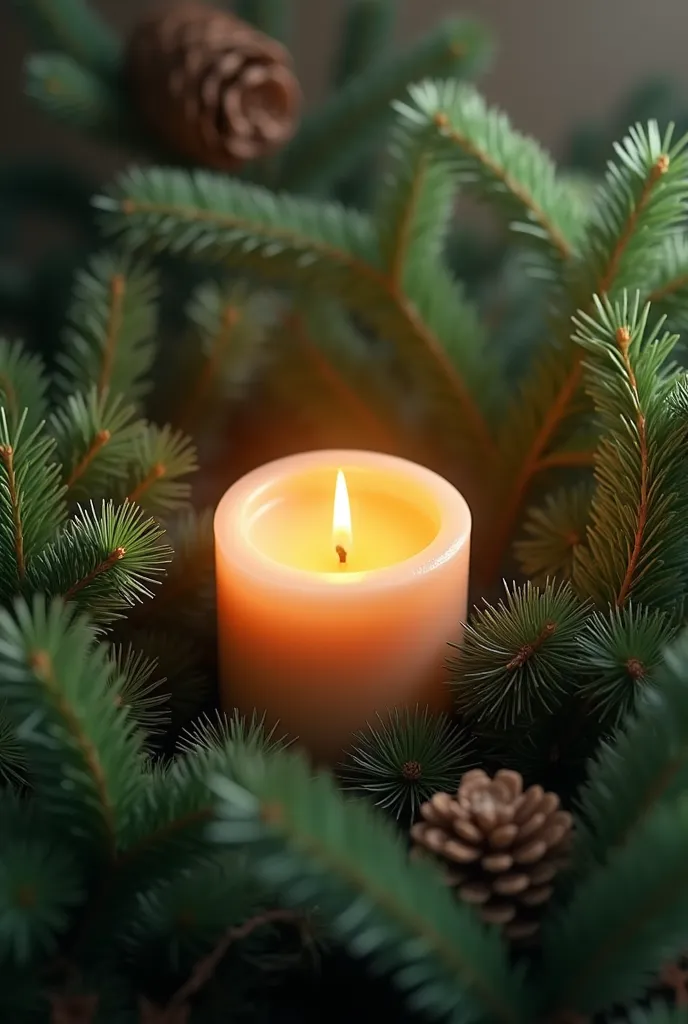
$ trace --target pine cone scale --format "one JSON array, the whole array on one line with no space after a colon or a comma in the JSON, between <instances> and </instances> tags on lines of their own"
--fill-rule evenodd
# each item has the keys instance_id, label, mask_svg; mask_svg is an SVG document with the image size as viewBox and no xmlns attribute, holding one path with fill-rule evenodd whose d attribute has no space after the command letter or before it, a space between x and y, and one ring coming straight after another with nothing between
<instances>
[{"instance_id":1,"label":"pine cone scale","mask_svg":"<svg viewBox=\"0 0 688 1024\"><path fill-rule=\"evenodd\" d=\"M564 860L572 825L572 815L560 809L559 799L539 786L533 786L524 791L521 775L511 771L499 771L493 780L481 769L465 774L455 796L437 793L421 809L422 820L412 827L411 834L417 850L426 850L445 865L447 882L462 901L474 906L484 921L501 927L507 937L517 940L530 938L537 933L542 909L552 896L554 879Z\"/></svg>"}]
</instances>

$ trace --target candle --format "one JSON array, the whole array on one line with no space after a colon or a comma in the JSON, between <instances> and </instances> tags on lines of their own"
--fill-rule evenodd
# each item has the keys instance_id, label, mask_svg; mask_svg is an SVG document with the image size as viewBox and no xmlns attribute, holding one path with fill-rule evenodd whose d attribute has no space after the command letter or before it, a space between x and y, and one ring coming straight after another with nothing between
<instances>
[{"instance_id":1,"label":"candle","mask_svg":"<svg viewBox=\"0 0 688 1024\"><path fill-rule=\"evenodd\" d=\"M317 761L337 761L354 731L392 707L421 705L443 710L451 701L443 667L449 640L457 641L466 612L471 521L468 506L454 486L430 470L392 456L360 451L321 451L277 460L248 474L229 489L216 510L215 525L221 701L250 714L254 708L306 746Z\"/></svg>"}]
</instances>

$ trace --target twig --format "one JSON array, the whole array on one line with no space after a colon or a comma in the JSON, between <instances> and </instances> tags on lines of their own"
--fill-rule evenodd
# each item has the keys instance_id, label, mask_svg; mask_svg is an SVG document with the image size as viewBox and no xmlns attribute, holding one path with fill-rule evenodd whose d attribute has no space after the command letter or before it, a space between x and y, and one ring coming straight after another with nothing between
<instances>
[{"instance_id":1,"label":"twig","mask_svg":"<svg viewBox=\"0 0 688 1024\"><path fill-rule=\"evenodd\" d=\"M228 929L208 956L199 961L194 967L189 978L175 993L167 1006L168 1010L181 1007L205 985L210 981L219 965L233 944L246 938L259 928L277 922L298 923L302 918L291 911L276 909L258 914L241 925Z\"/></svg>"},{"instance_id":2,"label":"twig","mask_svg":"<svg viewBox=\"0 0 688 1024\"><path fill-rule=\"evenodd\" d=\"M194 419L216 374L222 358L230 343L236 326L241 318L240 310L232 305L225 305L222 312L219 328L213 340L212 349L188 395L179 419L180 424L186 431Z\"/></svg>"},{"instance_id":3,"label":"twig","mask_svg":"<svg viewBox=\"0 0 688 1024\"><path fill-rule=\"evenodd\" d=\"M97 432L87 450L70 474L66 482L67 489L70 489L74 484L84 473L98 453L111 439L111 431L104 429Z\"/></svg>"},{"instance_id":4,"label":"twig","mask_svg":"<svg viewBox=\"0 0 688 1024\"><path fill-rule=\"evenodd\" d=\"M633 583L635 572L641 555L648 515L649 481L649 465L646 420L641 408L636 378L628 353L632 335L627 327L620 327L616 333L616 338L628 377L637 413L636 418L640 459L640 491L638 505L638 515L633 546L628 562L626 572L616 599L616 606L620 608L625 602Z\"/></svg>"},{"instance_id":5,"label":"twig","mask_svg":"<svg viewBox=\"0 0 688 1024\"><path fill-rule=\"evenodd\" d=\"M506 668L509 671L513 671L523 666L542 646L549 637L553 635L557 628L557 624L549 620L543 627L536 639L530 643L523 645L513 658L507 663Z\"/></svg>"},{"instance_id":6,"label":"twig","mask_svg":"<svg viewBox=\"0 0 688 1024\"><path fill-rule=\"evenodd\" d=\"M157 462L152 467L148 473L135 487L127 496L125 500L131 502L135 502L139 501L142 495L158 480L165 476L166 472L166 468L163 463Z\"/></svg>"},{"instance_id":7,"label":"twig","mask_svg":"<svg viewBox=\"0 0 688 1024\"><path fill-rule=\"evenodd\" d=\"M97 577L111 568L126 555L126 549L123 547L117 547L109 554L92 570L84 577L76 582L67 590L63 596L67 601L73 598L75 594L90 584Z\"/></svg>"},{"instance_id":8,"label":"twig","mask_svg":"<svg viewBox=\"0 0 688 1024\"><path fill-rule=\"evenodd\" d=\"M97 386L97 392L100 397L109 386L112 373L113 362L119 334L122 324L122 310L126 286L124 275L120 274L114 274L110 282L110 308L101 368Z\"/></svg>"}]
</instances>

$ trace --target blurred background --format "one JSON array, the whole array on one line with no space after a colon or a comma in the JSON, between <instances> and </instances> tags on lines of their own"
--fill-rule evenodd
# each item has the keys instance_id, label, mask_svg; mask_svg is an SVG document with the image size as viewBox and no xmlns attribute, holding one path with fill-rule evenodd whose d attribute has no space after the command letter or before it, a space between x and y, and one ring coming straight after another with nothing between
<instances>
[{"instance_id":1,"label":"blurred background","mask_svg":"<svg viewBox=\"0 0 688 1024\"><path fill-rule=\"evenodd\" d=\"M650 78L669 78L688 95L688 62L685 55L688 38L688 3L684 0L575 0L474 0L460 4L447 0L412 0L402 5L398 36L409 41L447 14L470 14L484 21L493 34L498 48L493 68L482 84L490 100L504 105L519 128L535 134L545 145L561 153L573 128L590 117L605 117L636 84ZM50 123L22 98L21 70L27 44L12 10L12 0L0 0L0 156L69 147L76 159L104 160L102 150L85 145L59 125ZM333 39L345 0L293 0L298 22L293 45L302 81L311 102L322 92ZM94 4L118 27L127 28L146 4L144 0L94 0Z\"/></svg>"}]
</instances>

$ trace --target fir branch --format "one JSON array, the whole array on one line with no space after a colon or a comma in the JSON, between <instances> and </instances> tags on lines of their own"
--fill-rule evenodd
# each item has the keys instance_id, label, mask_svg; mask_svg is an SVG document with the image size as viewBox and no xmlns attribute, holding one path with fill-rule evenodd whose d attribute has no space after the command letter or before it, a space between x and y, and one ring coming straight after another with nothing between
<instances>
[{"instance_id":1,"label":"fir branch","mask_svg":"<svg viewBox=\"0 0 688 1024\"><path fill-rule=\"evenodd\" d=\"M170 720L169 704L170 696L165 687L166 680L159 671L158 660L148 656L143 652L135 649L131 643L125 645L121 643L110 647L109 656L113 677L117 681L116 704L125 711L146 740L162 735Z\"/></svg>"},{"instance_id":2,"label":"fir branch","mask_svg":"<svg viewBox=\"0 0 688 1024\"><path fill-rule=\"evenodd\" d=\"M186 384L185 396L176 421L187 431L206 418L215 398L232 398L244 391L265 358L268 330L275 325L275 305L266 294L253 294L243 282L222 285L212 282L201 285L192 296L187 312L198 336L198 358L191 369L194 379Z\"/></svg>"},{"instance_id":3,"label":"fir branch","mask_svg":"<svg viewBox=\"0 0 688 1024\"><path fill-rule=\"evenodd\" d=\"M64 334L62 350L58 357L58 384L63 394L68 395L75 391L88 392L95 386L100 398L107 392L126 395L135 400L141 398L151 384L147 379L155 354L157 284L154 276L143 266L117 254L103 253L93 258L88 269L78 276L69 317L69 327Z\"/></svg>"},{"instance_id":4,"label":"fir branch","mask_svg":"<svg viewBox=\"0 0 688 1024\"><path fill-rule=\"evenodd\" d=\"M522 505L543 458L550 453L564 427L582 409L577 404L583 371L580 349L570 343L570 313L577 308L590 312L594 294L615 294L623 288L645 290L656 251L665 241L666 233L682 222L688 193L688 158L685 139L673 144L671 130L661 137L654 121L646 129L634 128L616 149L617 163L610 163L608 175L567 283L568 296L551 329L563 349L553 350L550 338L542 349L503 422L499 440L500 462L511 469L504 477L505 489L499 500L501 513L492 530L491 556L481 571L486 578L491 578L501 561Z\"/></svg>"},{"instance_id":5,"label":"fir branch","mask_svg":"<svg viewBox=\"0 0 688 1024\"><path fill-rule=\"evenodd\" d=\"M170 567L157 593L154 601L141 608L137 619L143 619L147 622L165 623L169 626L182 619L197 629L201 624L198 619L212 619L215 599L214 576L214 553L213 509L207 509L200 512L187 507L170 526L169 538L174 554Z\"/></svg>"},{"instance_id":6,"label":"fir branch","mask_svg":"<svg viewBox=\"0 0 688 1024\"><path fill-rule=\"evenodd\" d=\"M666 962L683 952L685 944L685 917L688 910L688 801L683 798L670 806L658 806L637 829L624 846L610 854L606 865L596 869L579 885L571 902L546 925L543 937L543 970L550 996L550 1006L554 1018L563 1011L593 1013L636 999L644 992Z\"/></svg>"},{"instance_id":7,"label":"fir branch","mask_svg":"<svg viewBox=\"0 0 688 1024\"><path fill-rule=\"evenodd\" d=\"M116 85L107 82L68 56L54 52L30 55L25 68L26 79L25 91L37 106L52 117L104 141L116 140L121 144L125 139L133 142L134 132L130 125L130 113L123 101L122 91Z\"/></svg>"},{"instance_id":8,"label":"fir branch","mask_svg":"<svg viewBox=\"0 0 688 1024\"><path fill-rule=\"evenodd\" d=\"M64 52L100 77L107 78L115 77L119 72L121 56L121 43L86 0L62 0L58 3L53 0L14 0L15 5L26 25L35 45L46 49Z\"/></svg>"},{"instance_id":9,"label":"fir branch","mask_svg":"<svg viewBox=\"0 0 688 1024\"><path fill-rule=\"evenodd\" d=\"M169 513L183 505L190 497L190 484L181 479L197 470L196 450L191 440L182 431L175 431L168 425L160 427L151 423L138 428L134 439L131 462L126 483L126 502L136 502L151 514Z\"/></svg>"},{"instance_id":10,"label":"fir branch","mask_svg":"<svg viewBox=\"0 0 688 1024\"><path fill-rule=\"evenodd\" d=\"M367 796L380 808L389 810L397 818L413 819L423 801L440 791L455 791L464 772L475 765L473 745L468 733L451 722L447 716L432 714L427 708L411 710L394 709L387 717L377 716L378 721L355 735L339 772L346 787Z\"/></svg>"},{"instance_id":11,"label":"fir branch","mask_svg":"<svg viewBox=\"0 0 688 1024\"><path fill-rule=\"evenodd\" d=\"M30 757L32 786L43 811L68 831L73 843L90 847L102 857L114 857L119 831L130 812L140 776L141 746L133 725L118 709L113 698L118 693L105 648L94 645L93 629L59 601L48 604L42 596L36 596L31 606L18 602L13 613L0 611L0 696L14 722L20 742Z\"/></svg>"},{"instance_id":12,"label":"fir branch","mask_svg":"<svg viewBox=\"0 0 688 1024\"><path fill-rule=\"evenodd\" d=\"M84 898L85 883L80 866L70 851L63 848L53 838L30 838L14 833L3 837L2 844L0 878L0 954L4 970L15 970L17 966L34 965L44 957L56 953L60 941L68 929L71 916Z\"/></svg>"},{"instance_id":13,"label":"fir branch","mask_svg":"<svg viewBox=\"0 0 688 1024\"><path fill-rule=\"evenodd\" d=\"M59 467L54 460L54 442L38 428L28 435L24 434L25 416L21 417L15 429L10 429L4 408L0 407L0 596L6 599L24 587L32 565L63 522L65 512Z\"/></svg>"},{"instance_id":14,"label":"fir branch","mask_svg":"<svg viewBox=\"0 0 688 1024\"><path fill-rule=\"evenodd\" d=\"M392 33L396 13L394 0L348 0L335 68L334 84L339 88L363 72L385 55L386 45Z\"/></svg>"},{"instance_id":15,"label":"fir branch","mask_svg":"<svg viewBox=\"0 0 688 1024\"><path fill-rule=\"evenodd\" d=\"M68 494L71 499L82 497L101 497L117 488L126 475L128 463L131 459L135 439L142 425L141 421L134 422L135 409L125 404L121 395L112 396L107 392L100 394L95 386L88 394L77 393L70 396L62 407L54 413L50 423L50 430L56 441L56 453L62 465Z\"/></svg>"},{"instance_id":16,"label":"fir branch","mask_svg":"<svg viewBox=\"0 0 688 1024\"><path fill-rule=\"evenodd\" d=\"M390 115L390 103L404 93L410 83L431 76L465 77L476 73L486 62L490 44L482 26L468 20L450 19L433 30L402 55L397 53L370 65L367 70L352 78L304 122L297 136L287 149L284 155L279 187L286 191L297 192L325 187L348 172L366 149L381 136Z\"/></svg>"},{"instance_id":17,"label":"fir branch","mask_svg":"<svg viewBox=\"0 0 688 1024\"><path fill-rule=\"evenodd\" d=\"M231 715L216 710L214 718L206 714L182 730L177 746L177 752L192 756L201 749L210 752L239 746L254 753L268 753L274 750L284 749L288 744L286 737L281 735L277 724L268 729L265 715L261 716L254 710L250 718L244 717L235 709Z\"/></svg>"},{"instance_id":18,"label":"fir branch","mask_svg":"<svg viewBox=\"0 0 688 1024\"><path fill-rule=\"evenodd\" d=\"M625 297L614 305L596 300L597 317L576 317L576 340L589 354L588 390L595 404L603 435L596 457L596 491L593 498L586 545L577 551L573 577L578 590L602 604L613 602L620 608L631 598L670 608L683 598L684 577L681 555L683 535L679 523L672 524L687 483L681 443L687 429L683 418L675 419L668 399L675 377L667 369L677 337L661 333L662 320L648 333L649 306L641 311L638 298L631 305Z\"/></svg>"},{"instance_id":19,"label":"fir branch","mask_svg":"<svg viewBox=\"0 0 688 1024\"><path fill-rule=\"evenodd\" d=\"M575 254L584 225L579 203L567 185L558 179L552 161L533 140L515 131L503 113L488 108L474 88L449 81L445 83L427 83L411 88L411 103L397 105L403 119L417 130L424 130L428 139L428 155L437 158L440 154L450 160L462 185L502 206L512 228L531 238L533 243L555 267Z\"/></svg>"},{"instance_id":20,"label":"fir branch","mask_svg":"<svg viewBox=\"0 0 688 1024\"><path fill-rule=\"evenodd\" d=\"M547 496L543 505L529 510L524 523L524 532L526 536L515 544L515 554L524 575L537 585L544 586L548 579L572 580L576 552L585 539L589 521L592 486L586 481L572 488L559 490Z\"/></svg>"},{"instance_id":21,"label":"fir branch","mask_svg":"<svg viewBox=\"0 0 688 1024\"><path fill-rule=\"evenodd\" d=\"M446 898L446 888L429 864L409 864L405 846L384 820L375 817L362 801L347 801L325 773L312 778L311 769L302 756L280 751L265 758L250 756L238 759L235 780L216 778L214 788L218 798L217 818L212 834L219 843L245 847L259 879L278 890L285 903L296 908L316 906L334 937L355 956L364 955L408 992L409 1003L442 1020L451 1012L467 1022L488 1017L493 1021L514 1022L530 1019L529 999L519 975L511 971L497 932L484 930L470 909Z\"/></svg>"},{"instance_id":22,"label":"fir branch","mask_svg":"<svg viewBox=\"0 0 688 1024\"><path fill-rule=\"evenodd\" d=\"M61 595L85 608L96 621L103 623L120 617L123 612L144 598L152 596L150 587L158 581L171 555L170 549L162 543L163 531L154 520L147 518L140 508L129 503L118 507L111 502L103 502L98 512L93 504L86 508L81 508L57 539L35 559L28 574L28 581L35 590L56 596Z\"/></svg>"},{"instance_id":23,"label":"fir branch","mask_svg":"<svg viewBox=\"0 0 688 1024\"><path fill-rule=\"evenodd\" d=\"M517 725L532 725L540 716L551 715L571 689L569 678L579 667L580 656L576 642L585 619L586 608L580 603L569 585L549 583L541 590L529 582L524 587L506 591L506 599L475 613L467 625L457 658L449 660L457 708L480 723L501 729Z\"/></svg>"},{"instance_id":24,"label":"fir branch","mask_svg":"<svg viewBox=\"0 0 688 1024\"><path fill-rule=\"evenodd\" d=\"M651 303L656 312L667 314L673 323L680 324L683 328L688 321L686 310L688 306L688 238L682 233L671 233L655 256L651 270L651 276L644 292L647 301Z\"/></svg>"},{"instance_id":25,"label":"fir branch","mask_svg":"<svg viewBox=\"0 0 688 1024\"><path fill-rule=\"evenodd\" d=\"M427 268L409 297L399 292L387 274L379 269L379 250L369 220L333 204L319 204L286 196L275 196L264 190L210 174L155 170L134 172L122 178L111 194L97 203L110 212L110 229L125 234L131 244L216 257L234 267L304 287L315 281L318 289L336 295L383 337L394 339L402 359L422 373L430 388L449 399L455 412L452 432L469 436L471 448L492 452L493 439L475 397L483 392L468 385L456 365L478 372L483 382L488 376L483 362L474 365L476 322L469 306L468 329L463 326L468 304L451 280L435 268Z\"/></svg>"},{"instance_id":26,"label":"fir branch","mask_svg":"<svg viewBox=\"0 0 688 1024\"><path fill-rule=\"evenodd\" d=\"M613 851L625 845L652 812L663 805L672 805L685 792L688 781L688 634L684 631L679 639L665 654L663 667L655 673L654 685L648 689L611 741L602 746L590 768L587 782L580 795L573 868L583 871L595 863L605 864ZM649 656L654 657L655 640L652 636Z\"/></svg>"},{"instance_id":27,"label":"fir branch","mask_svg":"<svg viewBox=\"0 0 688 1024\"><path fill-rule=\"evenodd\" d=\"M586 708L608 726L615 726L622 716L634 708L645 690L655 682L659 663L664 649L675 633L675 626L670 617L658 610L634 606L630 602L623 608L611 608L608 612L592 614L586 622L578 641L584 669L580 676L579 689Z\"/></svg>"},{"instance_id":28,"label":"fir branch","mask_svg":"<svg viewBox=\"0 0 688 1024\"><path fill-rule=\"evenodd\" d=\"M17 737L16 730L12 721L5 712L4 706L0 705L0 778L5 787L21 786L27 783L28 766L25 753Z\"/></svg>"},{"instance_id":29,"label":"fir branch","mask_svg":"<svg viewBox=\"0 0 688 1024\"><path fill-rule=\"evenodd\" d=\"M47 410L47 399L48 383L44 365L40 357L28 351L20 341L11 342L0 338L0 405L4 408L10 429L15 431L24 415L24 428L29 431L34 430L45 417Z\"/></svg>"}]
</instances>

